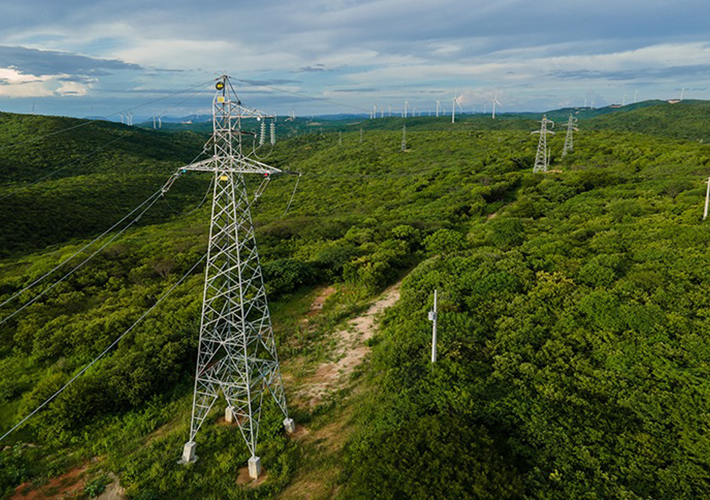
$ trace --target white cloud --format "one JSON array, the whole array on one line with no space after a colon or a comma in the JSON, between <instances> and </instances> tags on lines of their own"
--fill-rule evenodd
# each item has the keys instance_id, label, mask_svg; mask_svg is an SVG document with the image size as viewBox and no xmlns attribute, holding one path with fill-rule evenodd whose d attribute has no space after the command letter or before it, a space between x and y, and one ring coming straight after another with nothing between
<instances>
[{"instance_id":1,"label":"white cloud","mask_svg":"<svg viewBox=\"0 0 710 500\"><path fill-rule=\"evenodd\" d=\"M0 68L0 96L11 98L28 98L47 97L56 95L61 96L80 96L87 95L91 87L91 82L81 82L68 80L71 76L66 74L52 75L34 75L21 73L16 68Z\"/></svg>"}]
</instances>

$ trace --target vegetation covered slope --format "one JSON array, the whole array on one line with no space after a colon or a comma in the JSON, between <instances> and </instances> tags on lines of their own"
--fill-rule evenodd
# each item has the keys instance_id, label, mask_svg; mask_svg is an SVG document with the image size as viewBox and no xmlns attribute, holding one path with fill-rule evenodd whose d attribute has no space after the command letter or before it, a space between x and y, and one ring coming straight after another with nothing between
<instances>
[{"instance_id":1,"label":"vegetation covered slope","mask_svg":"<svg viewBox=\"0 0 710 500\"><path fill-rule=\"evenodd\" d=\"M655 136L705 142L710 141L710 102L704 101L684 101L673 104L665 102L653 106L636 109L623 113L613 113L591 119L585 123L585 127L596 130L607 129L621 131L628 131L653 135Z\"/></svg>"},{"instance_id":2,"label":"vegetation covered slope","mask_svg":"<svg viewBox=\"0 0 710 500\"><path fill-rule=\"evenodd\" d=\"M0 211L7 215L0 226L0 257L41 249L52 244L65 242L71 238L99 234L157 190L175 168L192 160L202 149L204 137L188 131L173 135L156 133L109 122L0 113ZM191 199L189 193L197 187L194 183L185 190L187 182L177 187L173 203L177 209ZM173 210L161 202L157 210L143 223L164 220Z\"/></svg>"},{"instance_id":3,"label":"vegetation covered slope","mask_svg":"<svg viewBox=\"0 0 710 500\"><path fill-rule=\"evenodd\" d=\"M634 133L583 130L576 138L576 152L553 165L558 172L531 174L536 141L526 128L488 132L463 123L458 128L409 132L407 152L401 152L399 130L345 133L339 146L337 134L299 136L278 146L266 162L303 173L289 213L283 213L296 179L276 178L253 211L283 362L297 355L319 356L327 342L327 332L408 269L400 302L386 315L384 328L373 340L373 355L364 378L369 389L351 424L355 431L342 458L339 494L344 497L485 498L697 498L709 495L707 425L709 355L707 249L710 232L700 219L710 151L705 145ZM187 469L175 463L187 434L202 281L198 271L108 356L11 439L18 446L1 454L0 485L8 492L22 481L54 476L95 456L97 474L114 471L132 496L146 498L205 496L264 497L284 489L301 464L298 445L284 437L276 412L268 410L259 449L270 479L255 490L234 485L235 468L246 461L247 451L233 430L209 421L200 433L200 461ZM206 245L206 208L134 230L79 272L0 328L0 430L4 430L70 377L121 333L199 258ZM0 267L1 301L77 249L76 244L6 259ZM313 284L335 284L345 292L326 303L325 315L305 328L300 321ZM426 319L434 288L440 291L439 362L429 364L430 323ZM337 400L314 408L294 406L296 420L307 424L340 404ZM563 138L558 134L551 145L559 153Z\"/></svg>"}]
</instances>

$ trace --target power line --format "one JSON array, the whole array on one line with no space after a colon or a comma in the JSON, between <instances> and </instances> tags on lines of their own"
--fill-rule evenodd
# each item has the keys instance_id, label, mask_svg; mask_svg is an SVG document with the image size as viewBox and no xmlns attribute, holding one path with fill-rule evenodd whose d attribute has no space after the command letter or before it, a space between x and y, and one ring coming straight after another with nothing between
<instances>
[{"instance_id":1,"label":"power line","mask_svg":"<svg viewBox=\"0 0 710 500\"><path fill-rule=\"evenodd\" d=\"M122 334L92 361L63 386L34 410L3 435L0 437L0 441L4 439L20 427L29 419L60 394L72 383L82 375L92 366L102 358L130 332L156 307L196 269L200 263L206 259L206 254L203 257L165 293L139 318Z\"/></svg>"},{"instance_id":2,"label":"power line","mask_svg":"<svg viewBox=\"0 0 710 500\"><path fill-rule=\"evenodd\" d=\"M200 209L207 199L211 190L212 184L214 181L214 177L212 177L208 185L207 189L203 198L200 202L196 207L189 211L184 213L177 210L170 204L166 197L163 197L163 200L171 210L175 213L179 215L189 215L196 211Z\"/></svg>"},{"instance_id":3,"label":"power line","mask_svg":"<svg viewBox=\"0 0 710 500\"><path fill-rule=\"evenodd\" d=\"M68 258L21 290L17 292L12 296L0 304L0 308L4 306L29 289L66 264L79 254L109 233L117 227L156 196L162 192L162 188L157 191L108 229L78 250Z\"/></svg>"},{"instance_id":4,"label":"power line","mask_svg":"<svg viewBox=\"0 0 710 500\"><path fill-rule=\"evenodd\" d=\"M89 256L80 263L73 269L67 273L28 302L11 314L0 321L0 326L7 322L10 319L34 303L40 298L81 268L87 263L104 248L115 240L143 216L157 201L162 195L162 190L151 196L152 200L148 206L134 219L127 225L113 236Z\"/></svg>"},{"instance_id":5,"label":"power line","mask_svg":"<svg viewBox=\"0 0 710 500\"><path fill-rule=\"evenodd\" d=\"M266 88L274 91L292 95L312 100L327 102L333 104L344 107L346 107L369 113L369 109L359 107L332 100L327 98L317 97L297 92L290 91L262 84L254 83L253 81L234 78L232 80L241 82L252 86Z\"/></svg>"},{"instance_id":6,"label":"power line","mask_svg":"<svg viewBox=\"0 0 710 500\"><path fill-rule=\"evenodd\" d=\"M283 217L287 214L290 208L296 193L297 188L300 180L301 174L299 173L293 190L292 195L284 212L282 216Z\"/></svg>"}]
</instances>

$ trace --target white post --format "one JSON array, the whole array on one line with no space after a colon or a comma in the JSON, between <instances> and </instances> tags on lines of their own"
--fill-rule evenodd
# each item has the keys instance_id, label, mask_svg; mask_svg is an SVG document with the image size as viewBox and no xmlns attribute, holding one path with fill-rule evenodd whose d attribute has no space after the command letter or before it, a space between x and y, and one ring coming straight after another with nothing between
<instances>
[{"instance_id":1,"label":"white post","mask_svg":"<svg viewBox=\"0 0 710 500\"><path fill-rule=\"evenodd\" d=\"M708 184L706 193L706 197L704 211L703 219L704 221L707 217L708 213L708 208L710 200L710 177L708 180Z\"/></svg>"},{"instance_id":2,"label":"white post","mask_svg":"<svg viewBox=\"0 0 710 500\"><path fill-rule=\"evenodd\" d=\"M436 362L437 358L437 290L435 290L434 297L434 305L433 310L429 312L429 320L432 321L432 342L431 361L432 363Z\"/></svg>"}]
</instances>

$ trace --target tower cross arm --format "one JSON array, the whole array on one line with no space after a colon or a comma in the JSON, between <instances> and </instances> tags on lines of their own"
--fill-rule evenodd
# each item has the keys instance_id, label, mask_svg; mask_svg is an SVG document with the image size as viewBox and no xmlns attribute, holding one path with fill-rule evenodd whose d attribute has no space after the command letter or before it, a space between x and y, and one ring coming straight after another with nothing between
<instances>
[{"instance_id":1,"label":"tower cross arm","mask_svg":"<svg viewBox=\"0 0 710 500\"><path fill-rule=\"evenodd\" d=\"M262 111L246 106L242 104L232 103L233 107L232 112L234 116L238 116L242 118L252 118L260 120L265 119L270 119L275 120L276 116L272 114L262 112Z\"/></svg>"},{"instance_id":2,"label":"tower cross arm","mask_svg":"<svg viewBox=\"0 0 710 500\"><path fill-rule=\"evenodd\" d=\"M219 172L230 173L278 174L283 170L271 166L251 158L241 157L218 157L217 156L198 162L183 166L178 170L187 171Z\"/></svg>"}]
</instances>

